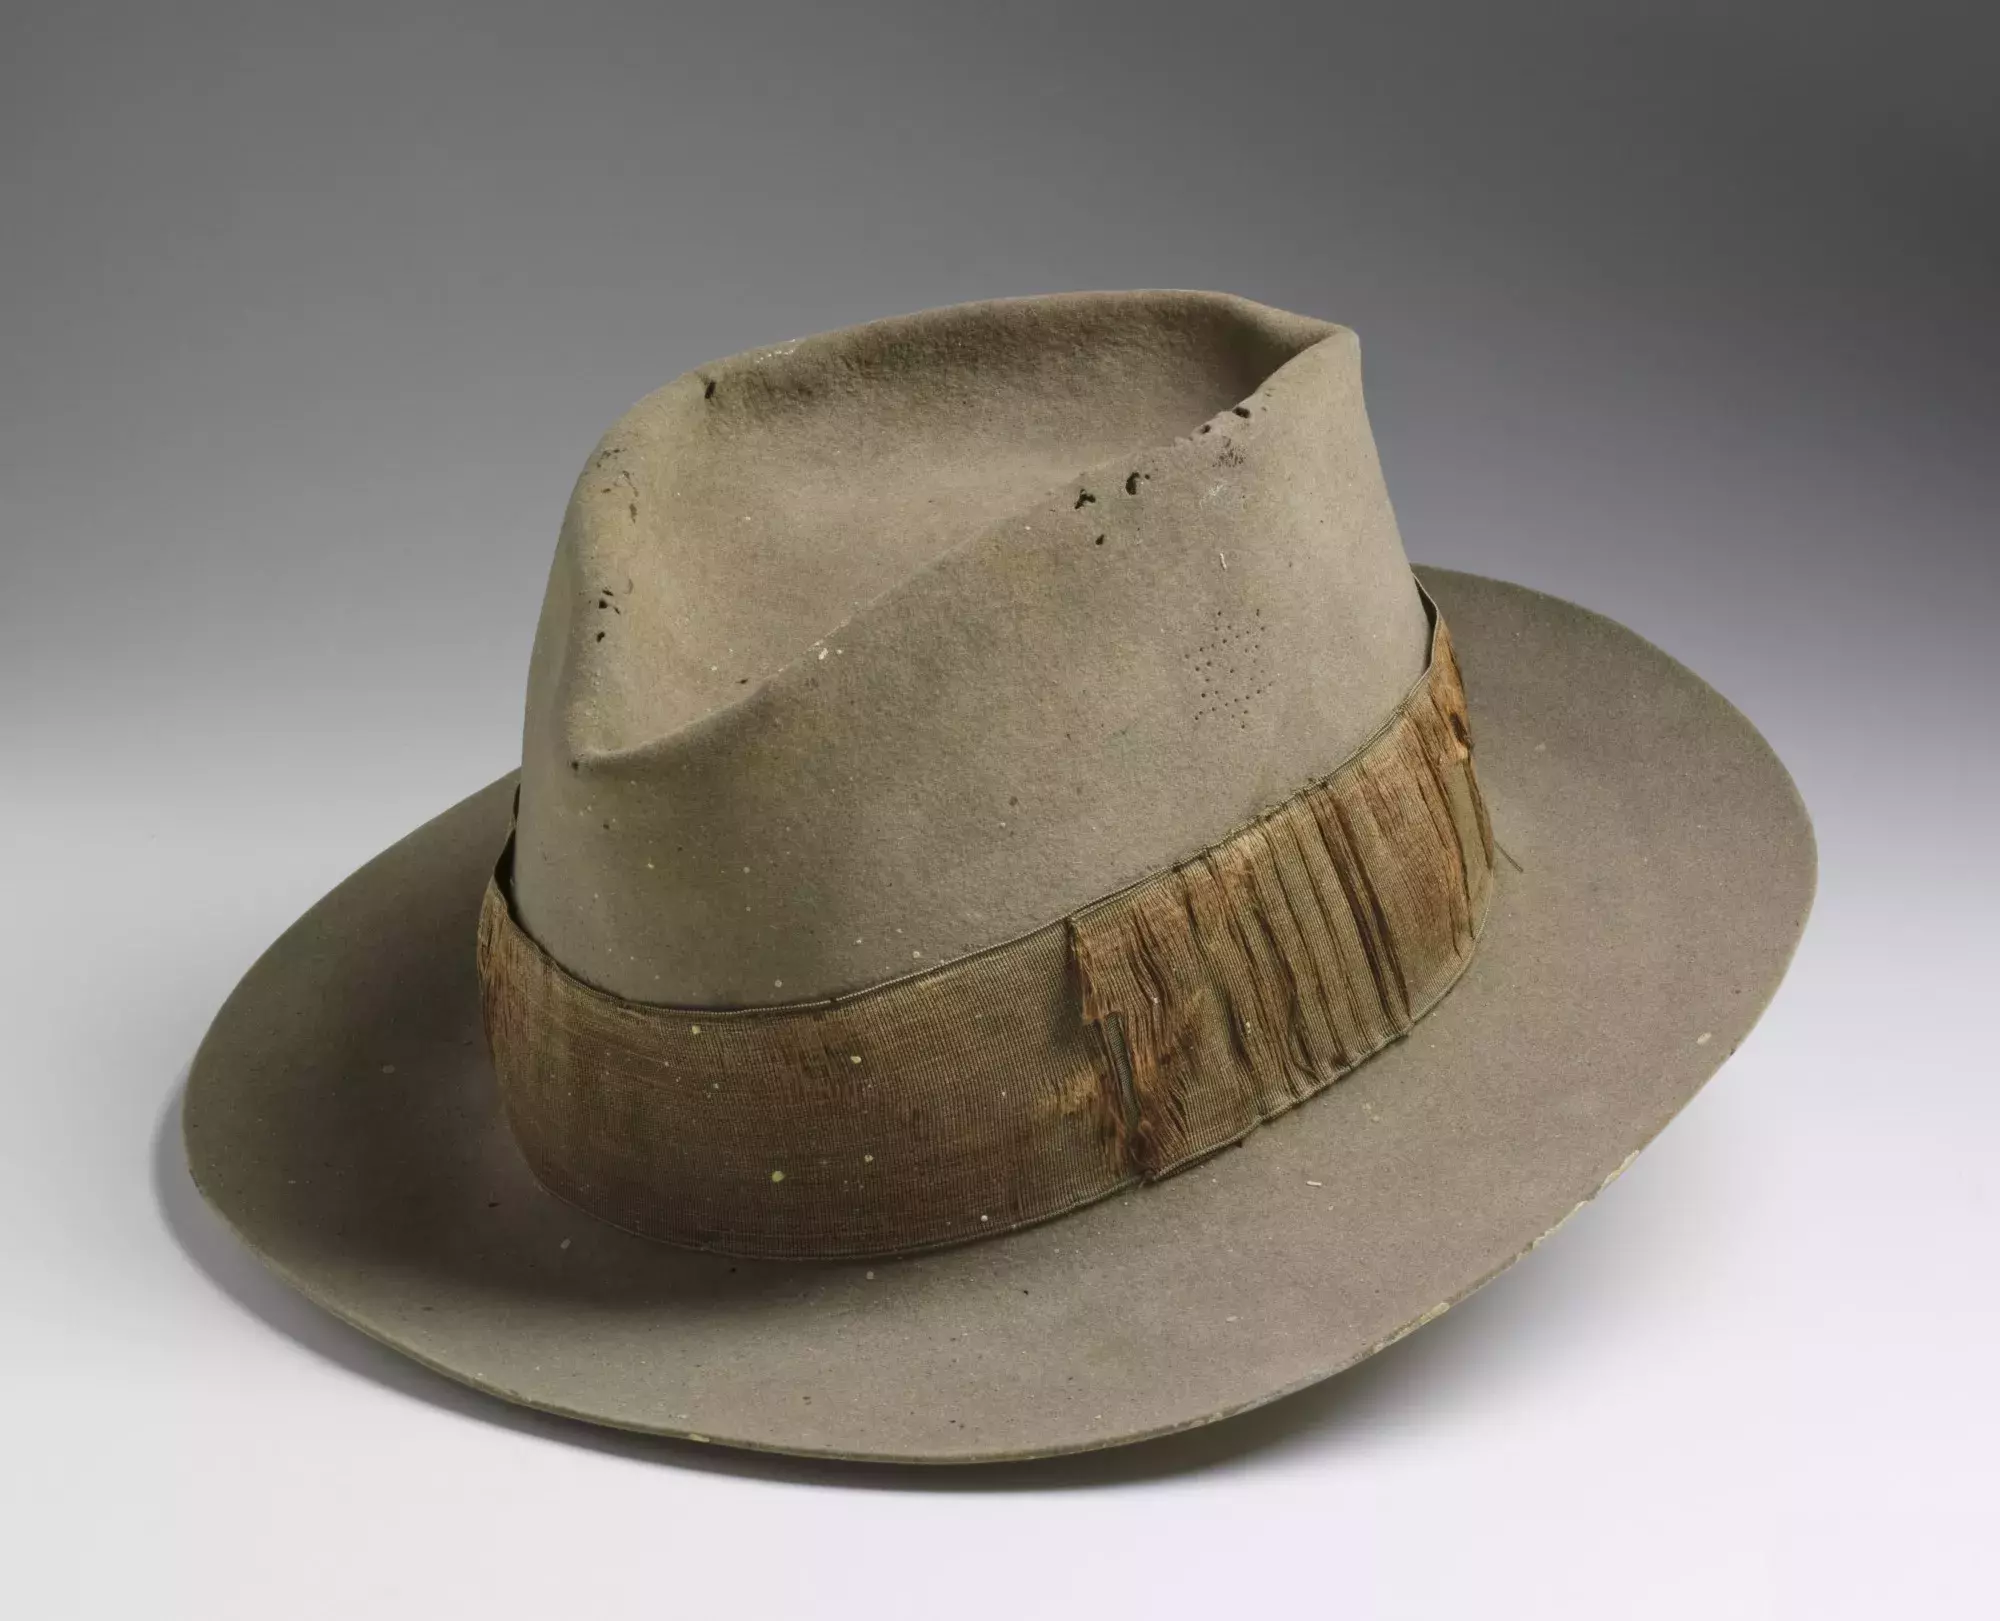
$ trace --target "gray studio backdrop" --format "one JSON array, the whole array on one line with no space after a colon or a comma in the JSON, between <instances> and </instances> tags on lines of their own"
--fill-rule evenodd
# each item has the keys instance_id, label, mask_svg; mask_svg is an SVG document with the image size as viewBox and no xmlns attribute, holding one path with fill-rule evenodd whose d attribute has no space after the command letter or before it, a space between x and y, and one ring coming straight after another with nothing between
<instances>
[{"instance_id":1,"label":"gray studio backdrop","mask_svg":"<svg viewBox=\"0 0 2000 1621\"><path fill-rule=\"evenodd\" d=\"M1992 997L1993 834L2000 417L2000 46L1990 5L1421 3L1387 5L48 6L11 14L0 54L0 849L7 877L4 1013L18 1065L1 1190L32 1332L6 1348L46 1393L88 1373L99 1423L52 1435L34 1506L54 1520L106 1508L120 1387L134 1346L181 1332L193 1273L160 1221L182 1196L165 1142L177 1077L216 1002L272 933L365 856L511 763L532 626L560 512L592 442L630 402L704 359L811 331L963 298L1136 284L1222 288L1351 324L1362 334L1373 417L1412 556L1528 582L1614 614L1696 667L1747 710L1794 769L1821 832L1821 907L1768 1035L1758 1155L1785 1214L1748 1239L1798 1348L1778 1355L1794 1399L1841 1415L1840 1444L1799 1476L1868 1478L1872 1532L1939 1596L1972 1524L1961 1487L1996 1426L1971 1377L2000 1336L1967 1280L1991 1274L1994 1060L1967 1013ZM1813 1497L1794 1525L1857 1558L1863 1522Z\"/></svg>"}]
</instances>

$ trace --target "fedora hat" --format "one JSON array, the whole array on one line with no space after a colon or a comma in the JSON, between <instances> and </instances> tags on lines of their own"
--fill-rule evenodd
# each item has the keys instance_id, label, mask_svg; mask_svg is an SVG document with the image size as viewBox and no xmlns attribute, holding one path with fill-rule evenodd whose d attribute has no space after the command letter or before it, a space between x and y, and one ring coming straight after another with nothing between
<instances>
[{"instance_id":1,"label":"fedora hat","mask_svg":"<svg viewBox=\"0 0 2000 1621\"><path fill-rule=\"evenodd\" d=\"M331 1312L439 1372L518 1403L622 1428L801 1454L941 1462L1042 1456L1124 1443L1226 1417L1338 1372L1430 1320L1533 1247L1616 1176L1743 1040L1783 975L1812 901L1813 834L1789 775L1750 723L1701 679L1624 627L1535 590L1407 562L1364 413L1357 342L1347 329L1218 294L1146 291L994 301L873 323L704 365L636 405L591 454L569 501L529 665L521 767L410 833L335 888L269 947L219 1012L192 1066L183 1110L190 1169L203 1194L274 1271Z\"/></svg>"}]
</instances>

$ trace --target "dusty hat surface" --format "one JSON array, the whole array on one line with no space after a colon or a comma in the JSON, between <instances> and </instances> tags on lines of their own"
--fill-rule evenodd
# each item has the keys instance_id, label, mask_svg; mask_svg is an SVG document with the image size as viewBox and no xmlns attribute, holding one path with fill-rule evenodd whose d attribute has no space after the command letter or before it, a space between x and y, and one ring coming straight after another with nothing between
<instances>
[{"instance_id":1,"label":"dusty hat surface","mask_svg":"<svg viewBox=\"0 0 2000 1621\"><path fill-rule=\"evenodd\" d=\"M940 959L993 945L1202 847L1356 748L1422 662L1423 622L1362 416L1350 333L1205 294L975 307L982 351L948 311L791 357L789 347L663 389L600 446L572 502L531 674L526 766L442 814L354 873L271 946L220 1011L192 1066L183 1115L199 1189L276 1272L333 1313L438 1371L515 1402L619 1427L799 1454L937 1462L1035 1457L1119 1444L1226 1417L1338 1372L1433 1317L1530 1249L1613 1178L1741 1042L1782 977L1812 901L1814 841L1790 777L1748 721L1700 679L1627 629L1559 599L1472 575L1418 570L1450 630L1469 695L1478 775L1501 858L1481 942L1456 986L1407 1036L1218 1156L1039 1226L902 1259L758 1261L677 1248L598 1221L543 1190L509 1132L485 1042L472 941L519 787L526 919L566 965L610 994L672 1005L754 1007L863 988L883 978L897 918ZM750 472L793 494L857 453L865 472L789 513L753 509L752 608L808 564L828 570L761 614L740 606L700 541ZM1137 406L1050 424L1034 403L1109 389ZM1078 784L1078 798L993 817L1014 782ZM828 786L852 753L870 762L805 816L790 785ZM1199 703L1201 726L1160 719L1148 690ZM835 420L864 431L814 443L832 376ZM883 809L914 797L924 813L882 840ZM826 511L855 579L817 555ZM907 376L963 378L965 352L981 385L907 390ZM1082 627L1087 651L1059 681L1045 672ZM1084 354L1084 379L1047 372L1048 354ZM944 447L896 476L909 439ZM1212 695L1212 665L1249 675ZM987 469L981 444L1016 447Z\"/></svg>"},{"instance_id":2,"label":"dusty hat surface","mask_svg":"<svg viewBox=\"0 0 2000 1621\"><path fill-rule=\"evenodd\" d=\"M509 775L378 855L299 920L257 963L221 1011L192 1068L184 1111L190 1164L201 1191L276 1272L338 1316L439 1371L515 1402L621 1427L795 1453L944 1462L1027 1457L1104 1447L1193 1426L1259 1405L1354 1364L1486 1282L1587 1202L1675 1115L1743 1039L1780 981L1811 905L1815 859L1808 820L1788 775L1746 718L1686 668L1617 623L1548 596L1475 576L1420 570L1453 629L1477 714L1480 771L1498 839L1508 856L1481 951L1453 994L1404 1041L1206 1165L1035 1229L902 1261L743 1263L645 1241L582 1216L535 1184L505 1130L482 1042L469 940L509 815Z\"/></svg>"}]
</instances>

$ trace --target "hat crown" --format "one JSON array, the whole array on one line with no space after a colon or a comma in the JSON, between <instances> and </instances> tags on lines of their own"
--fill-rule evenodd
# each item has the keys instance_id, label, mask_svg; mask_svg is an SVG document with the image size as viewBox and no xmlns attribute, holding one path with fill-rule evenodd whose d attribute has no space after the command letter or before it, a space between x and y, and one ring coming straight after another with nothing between
<instances>
[{"instance_id":1,"label":"hat crown","mask_svg":"<svg viewBox=\"0 0 2000 1621\"><path fill-rule=\"evenodd\" d=\"M1381 724L1422 668L1427 634L1361 404L1358 346L1348 330L1213 293L1127 293L996 301L874 323L702 366L641 402L602 440L578 482L563 527L531 663L513 891L523 925L571 973L627 999L704 1007L774 1005L841 994L1011 939L1203 848L1338 764Z\"/></svg>"}]
</instances>

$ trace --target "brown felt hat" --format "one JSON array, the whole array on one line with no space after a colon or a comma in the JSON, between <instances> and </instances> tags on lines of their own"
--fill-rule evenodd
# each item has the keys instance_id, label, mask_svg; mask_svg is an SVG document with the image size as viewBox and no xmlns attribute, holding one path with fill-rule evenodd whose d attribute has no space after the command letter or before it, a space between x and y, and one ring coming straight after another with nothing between
<instances>
[{"instance_id":1,"label":"brown felt hat","mask_svg":"<svg viewBox=\"0 0 2000 1621\"><path fill-rule=\"evenodd\" d=\"M1017 1458L1108 1446L1227 1417L1341 1370L1429 1320L1524 1253L1614 1177L1741 1042L1783 975L1812 900L1813 836L1790 777L1748 721L1693 673L1606 618L1528 589L1407 563L1368 431L1353 333L1227 296L1181 292L1074 295L960 306L784 344L697 369L634 407L590 457L567 510L530 668L522 767L413 832L338 886L271 947L221 1010L193 1066L183 1117L200 1190L279 1274L329 1310L427 1365L512 1401L619 1427L796 1453L933 1462Z\"/></svg>"}]
</instances>

